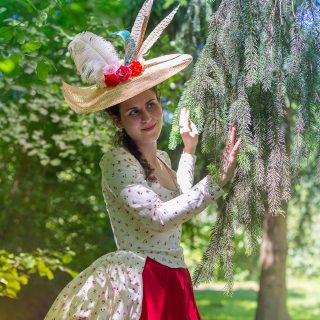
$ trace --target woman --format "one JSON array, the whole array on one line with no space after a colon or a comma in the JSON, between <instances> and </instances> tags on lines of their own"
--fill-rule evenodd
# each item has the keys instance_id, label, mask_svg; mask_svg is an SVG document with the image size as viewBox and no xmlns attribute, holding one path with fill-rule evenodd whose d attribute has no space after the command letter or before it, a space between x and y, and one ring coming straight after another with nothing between
<instances>
[{"instance_id":1,"label":"woman","mask_svg":"<svg viewBox=\"0 0 320 320\"><path fill-rule=\"evenodd\" d=\"M184 263L182 250L180 246L181 224L199 212L199 208L204 208L202 204L186 211L184 206L186 200L189 205L195 200L192 196L183 198L179 201L174 197L192 188L193 181L193 170L196 156L194 155L198 141L197 127L188 119L189 111L185 109L181 109L180 124L180 131L184 144L184 148L178 169L178 180L175 173L171 168L170 160L167 153L157 149L157 141L160 135L163 121L163 113L159 97L155 88L151 88L132 98L105 110L110 115L114 122L122 131L122 147L113 150L103 157L101 164L105 185L104 194L106 203L112 203L112 191L116 193L121 190L120 196L128 210L123 216L119 216L119 211L114 216L115 208L109 208L110 217L114 222L118 218L118 226L114 230L117 234L117 228L123 227L123 233L127 232L127 238L123 238L119 231L118 248L137 252L147 259L142 272L143 292L142 310L140 319L201 319L195 301L189 272ZM233 145L236 133L235 127L231 127L232 132L228 146L225 151L228 161L220 181L209 196L217 199L221 194L221 189L233 176L236 162L235 160L240 141ZM127 220L131 222L135 220L131 215L132 209L136 209L137 225L131 223L125 227ZM118 182L124 174L129 175L128 166L131 174L124 183ZM160 208L152 213L147 211L156 204ZM137 174L143 168L146 179ZM145 224L146 228L135 227L140 223ZM141 164L130 158L133 154ZM207 202L196 195L197 201ZM167 201L165 206L161 201ZM167 208L166 217L163 216Z\"/></svg>"},{"instance_id":2,"label":"woman","mask_svg":"<svg viewBox=\"0 0 320 320\"><path fill-rule=\"evenodd\" d=\"M65 287L54 302L45 319L52 319L155 320L161 319L188 320L201 319L195 301L189 274L180 244L181 232L181 224L203 211L208 205L223 194L222 188L233 176L236 164L235 160L240 141L234 144L236 133L234 127L225 152L225 162L219 183L215 183L209 174L193 186L193 176L196 157L195 152L198 141L198 134L195 126L188 118L190 113L182 108L180 116L180 131L185 145L176 174L171 168L171 163L167 153L157 149L157 141L161 132L163 117L162 108L155 86L186 67L192 60L191 56L184 54L166 55L146 61L142 58L150 48L173 17L176 9L162 21L143 43L143 38L152 5L152 0L147 0L142 7L136 19L130 35L122 31L118 33L126 40L124 60L119 60L112 44L89 32L78 34L68 46L83 81L93 81L97 84L90 87L79 88L63 83L63 90L65 99L71 108L78 113L86 113L104 110L108 112L115 124L123 133L123 144L107 151L100 160L102 176L102 191L117 246L117 250L100 257L84 270Z\"/></svg>"}]
</instances>

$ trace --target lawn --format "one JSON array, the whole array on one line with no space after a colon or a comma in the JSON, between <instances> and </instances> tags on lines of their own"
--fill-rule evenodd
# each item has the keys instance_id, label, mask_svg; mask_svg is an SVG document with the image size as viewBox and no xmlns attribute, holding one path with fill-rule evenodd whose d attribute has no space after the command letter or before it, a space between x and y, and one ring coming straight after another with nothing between
<instances>
[{"instance_id":1,"label":"lawn","mask_svg":"<svg viewBox=\"0 0 320 320\"><path fill-rule=\"evenodd\" d=\"M232 296L228 296L224 295L223 287L219 283L211 287L203 285L195 290L195 294L200 313L203 320L253 320L255 315L257 292L257 285L253 282L236 283L234 292ZM292 320L311 320L320 319L320 279L288 279L288 300L287 300L289 312Z\"/></svg>"}]
</instances>

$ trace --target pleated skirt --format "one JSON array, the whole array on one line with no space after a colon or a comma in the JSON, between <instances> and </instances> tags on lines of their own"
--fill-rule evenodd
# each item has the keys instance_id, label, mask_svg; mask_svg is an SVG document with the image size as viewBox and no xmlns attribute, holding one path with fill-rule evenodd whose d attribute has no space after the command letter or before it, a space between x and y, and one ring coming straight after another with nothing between
<instances>
[{"instance_id":1,"label":"pleated skirt","mask_svg":"<svg viewBox=\"0 0 320 320\"><path fill-rule=\"evenodd\" d=\"M162 264L147 256L142 275L143 281L143 295L142 310L140 320L201 320L200 314L197 307L191 281L189 270L185 268L171 268Z\"/></svg>"}]
</instances>

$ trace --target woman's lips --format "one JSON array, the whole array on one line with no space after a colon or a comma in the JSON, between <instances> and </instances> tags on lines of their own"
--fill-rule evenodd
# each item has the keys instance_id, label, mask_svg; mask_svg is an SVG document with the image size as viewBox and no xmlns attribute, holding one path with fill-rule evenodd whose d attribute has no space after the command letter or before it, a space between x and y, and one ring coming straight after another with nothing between
<instances>
[{"instance_id":1,"label":"woman's lips","mask_svg":"<svg viewBox=\"0 0 320 320\"><path fill-rule=\"evenodd\" d=\"M156 125L155 123L153 126L149 128L143 129L141 130L148 131L149 131L153 129Z\"/></svg>"}]
</instances>

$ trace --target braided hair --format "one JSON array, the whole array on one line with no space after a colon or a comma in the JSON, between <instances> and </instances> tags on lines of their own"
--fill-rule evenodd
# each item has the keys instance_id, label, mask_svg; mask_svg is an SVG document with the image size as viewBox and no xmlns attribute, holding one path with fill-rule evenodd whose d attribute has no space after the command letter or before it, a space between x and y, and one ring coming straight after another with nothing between
<instances>
[{"instance_id":1,"label":"braided hair","mask_svg":"<svg viewBox=\"0 0 320 320\"><path fill-rule=\"evenodd\" d=\"M132 138L129 136L124 128L120 129L122 130L116 132L114 141L114 145L119 146L125 147L139 162L143 168L145 172L147 181L154 182L158 179L152 174L154 170L150 165L148 161L143 157L142 153ZM120 103L115 105L108 108L102 110L102 114L108 114L110 118L113 116L120 118ZM156 86L149 89L155 92L158 101L160 101L160 94L159 90Z\"/></svg>"}]
</instances>

